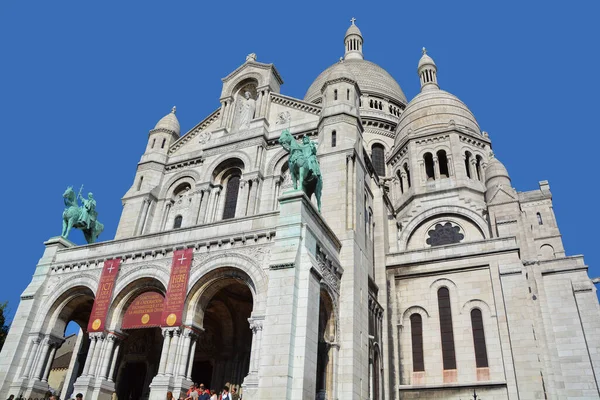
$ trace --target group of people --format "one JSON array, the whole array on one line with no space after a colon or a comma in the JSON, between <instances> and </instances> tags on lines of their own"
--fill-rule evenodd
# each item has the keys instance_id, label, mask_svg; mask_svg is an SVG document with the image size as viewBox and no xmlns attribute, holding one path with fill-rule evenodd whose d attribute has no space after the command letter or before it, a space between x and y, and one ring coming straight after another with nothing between
<instances>
[{"instance_id":1,"label":"group of people","mask_svg":"<svg viewBox=\"0 0 600 400\"><path fill-rule=\"evenodd\" d=\"M200 385L196 384L192 384L184 397L184 395L180 396L179 400L241 400L241 396L237 392L235 388L232 388L230 391L228 386L224 386L220 393L213 389L212 390L206 387L201 383ZM172 392L167 392L167 400L174 400Z\"/></svg>"}]
</instances>

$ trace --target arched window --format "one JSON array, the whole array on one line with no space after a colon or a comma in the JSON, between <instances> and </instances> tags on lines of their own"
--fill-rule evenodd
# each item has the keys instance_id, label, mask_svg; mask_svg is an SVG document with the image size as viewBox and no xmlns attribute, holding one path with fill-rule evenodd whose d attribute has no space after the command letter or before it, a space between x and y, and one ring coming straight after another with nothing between
<instances>
[{"instance_id":1,"label":"arched window","mask_svg":"<svg viewBox=\"0 0 600 400\"><path fill-rule=\"evenodd\" d=\"M334 130L331 135L331 147L336 147L337 142L336 131Z\"/></svg>"},{"instance_id":2,"label":"arched window","mask_svg":"<svg viewBox=\"0 0 600 400\"><path fill-rule=\"evenodd\" d=\"M347 100L350 100L350 89L347 89Z\"/></svg>"},{"instance_id":3,"label":"arched window","mask_svg":"<svg viewBox=\"0 0 600 400\"><path fill-rule=\"evenodd\" d=\"M369 103L369 107L372 108L373 108L373 100L371 99Z\"/></svg>"},{"instance_id":4,"label":"arched window","mask_svg":"<svg viewBox=\"0 0 600 400\"><path fill-rule=\"evenodd\" d=\"M379 102L379 110L382 110L383 109L382 102Z\"/></svg>"},{"instance_id":5,"label":"arched window","mask_svg":"<svg viewBox=\"0 0 600 400\"><path fill-rule=\"evenodd\" d=\"M223 215L222 219L229 219L235 217L236 206L237 202L240 183L240 175L232 175L228 180L226 185L225 202L224 208Z\"/></svg>"},{"instance_id":6,"label":"arched window","mask_svg":"<svg viewBox=\"0 0 600 400\"><path fill-rule=\"evenodd\" d=\"M478 180L482 181L482 165L481 167L482 161L482 157L479 155L477 155L476 158L476 168L477 176Z\"/></svg>"},{"instance_id":7,"label":"arched window","mask_svg":"<svg viewBox=\"0 0 600 400\"><path fill-rule=\"evenodd\" d=\"M372 150L371 156L374 168L379 177L385 177L385 150L383 145L377 143L372 146L371 150Z\"/></svg>"},{"instance_id":8,"label":"arched window","mask_svg":"<svg viewBox=\"0 0 600 400\"><path fill-rule=\"evenodd\" d=\"M166 139L163 139L161 146L161 148L165 148L164 147L166 143Z\"/></svg>"},{"instance_id":9,"label":"arched window","mask_svg":"<svg viewBox=\"0 0 600 400\"><path fill-rule=\"evenodd\" d=\"M407 163L405 163L403 167L406 174L406 176L408 187L409 189L411 186L411 181L409 168Z\"/></svg>"},{"instance_id":10,"label":"arched window","mask_svg":"<svg viewBox=\"0 0 600 400\"><path fill-rule=\"evenodd\" d=\"M471 312L471 319L475 353L476 363L476 368L488 368L488 362L485 337L482 317L482 313L480 309L473 309Z\"/></svg>"},{"instance_id":11,"label":"arched window","mask_svg":"<svg viewBox=\"0 0 600 400\"><path fill-rule=\"evenodd\" d=\"M424 371L423 339L422 318L420 314L414 314L410 316L411 330L412 355L413 365L413 372L417 372Z\"/></svg>"},{"instance_id":12,"label":"arched window","mask_svg":"<svg viewBox=\"0 0 600 400\"><path fill-rule=\"evenodd\" d=\"M430 181L435 180L434 167L433 157L431 153L425 153L424 157L426 180Z\"/></svg>"},{"instance_id":13,"label":"arched window","mask_svg":"<svg viewBox=\"0 0 600 400\"><path fill-rule=\"evenodd\" d=\"M437 154L440 173L440 177L445 178L449 177L448 159L447 158L446 152L444 150L440 150L435 154Z\"/></svg>"},{"instance_id":14,"label":"arched window","mask_svg":"<svg viewBox=\"0 0 600 400\"><path fill-rule=\"evenodd\" d=\"M151 148L155 148L154 147L156 141L156 138L154 138L152 142Z\"/></svg>"},{"instance_id":15,"label":"arched window","mask_svg":"<svg viewBox=\"0 0 600 400\"><path fill-rule=\"evenodd\" d=\"M467 151L465 154L465 165L466 173L468 178L472 178L471 175L470 167L471 157L472 156L470 152Z\"/></svg>"},{"instance_id":16,"label":"arched window","mask_svg":"<svg viewBox=\"0 0 600 400\"><path fill-rule=\"evenodd\" d=\"M443 287L438 290L438 301L440 324L441 342L442 346L443 368L445 370L451 370L456 369L455 347L454 346L453 327L449 291L447 287Z\"/></svg>"},{"instance_id":17,"label":"arched window","mask_svg":"<svg viewBox=\"0 0 600 400\"><path fill-rule=\"evenodd\" d=\"M137 191L141 190L142 185L143 181L143 176L140 176L140 178L138 182ZM539 213L538 214L539 216Z\"/></svg>"},{"instance_id":18,"label":"arched window","mask_svg":"<svg viewBox=\"0 0 600 400\"><path fill-rule=\"evenodd\" d=\"M543 220L541 215L540 212L537 212L536 215L537 217L538 225L543 225Z\"/></svg>"},{"instance_id":19,"label":"arched window","mask_svg":"<svg viewBox=\"0 0 600 400\"><path fill-rule=\"evenodd\" d=\"M177 215L174 220L174 221L173 229L176 229L181 228L182 224L183 217L181 215Z\"/></svg>"},{"instance_id":20,"label":"arched window","mask_svg":"<svg viewBox=\"0 0 600 400\"><path fill-rule=\"evenodd\" d=\"M334 100L337 100L338 98L338 93L336 88L334 91Z\"/></svg>"}]
</instances>

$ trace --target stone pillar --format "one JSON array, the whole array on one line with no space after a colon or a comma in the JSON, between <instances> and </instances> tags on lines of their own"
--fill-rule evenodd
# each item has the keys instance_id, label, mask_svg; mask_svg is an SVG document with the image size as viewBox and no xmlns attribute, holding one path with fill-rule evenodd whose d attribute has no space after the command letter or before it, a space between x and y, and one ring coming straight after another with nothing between
<instances>
[{"instance_id":1,"label":"stone pillar","mask_svg":"<svg viewBox=\"0 0 600 400\"><path fill-rule=\"evenodd\" d=\"M225 127L227 117L228 105L226 100L222 100L221 103L221 118L220 127L223 128Z\"/></svg>"},{"instance_id":2,"label":"stone pillar","mask_svg":"<svg viewBox=\"0 0 600 400\"><path fill-rule=\"evenodd\" d=\"M264 316L259 318L249 318L248 320L253 334L252 337L252 342L250 358L250 363L249 369L250 373L257 373L259 368L260 354L260 349L262 340L262 336L263 324Z\"/></svg>"},{"instance_id":3,"label":"stone pillar","mask_svg":"<svg viewBox=\"0 0 600 400\"><path fill-rule=\"evenodd\" d=\"M235 216L236 218L246 216L246 211L248 195L248 183L244 180L240 179L240 188L238 193L238 197L236 205L236 211Z\"/></svg>"},{"instance_id":4,"label":"stone pillar","mask_svg":"<svg viewBox=\"0 0 600 400\"><path fill-rule=\"evenodd\" d=\"M166 373L168 375L173 375L173 371L174 371L177 352L178 347L181 334L181 330L179 328L175 328L172 332L172 338L171 343L169 347L169 354L167 362Z\"/></svg>"},{"instance_id":5,"label":"stone pillar","mask_svg":"<svg viewBox=\"0 0 600 400\"><path fill-rule=\"evenodd\" d=\"M434 178L435 180L439 180L440 178L440 169L439 160L437 156L433 156L434 170Z\"/></svg>"},{"instance_id":6,"label":"stone pillar","mask_svg":"<svg viewBox=\"0 0 600 400\"><path fill-rule=\"evenodd\" d=\"M419 169L419 175L421 179L422 184L423 183L427 182L427 175L425 169L424 161L422 158L418 161Z\"/></svg>"},{"instance_id":7,"label":"stone pillar","mask_svg":"<svg viewBox=\"0 0 600 400\"><path fill-rule=\"evenodd\" d=\"M34 359L35 359L38 352L40 343L42 340L40 336L34 338L32 342L31 349L28 354L28 358L26 366L22 375L24 377L28 377L31 375L31 371Z\"/></svg>"},{"instance_id":8,"label":"stone pillar","mask_svg":"<svg viewBox=\"0 0 600 400\"><path fill-rule=\"evenodd\" d=\"M473 156L470 160L469 165L469 169L471 177L471 179L475 180L479 180L478 179L476 164L476 160Z\"/></svg>"},{"instance_id":9,"label":"stone pillar","mask_svg":"<svg viewBox=\"0 0 600 400\"><path fill-rule=\"evenodd\" d=\"M271 210L276 210L278 206L278 199L281 186L282 180L281 178L276 178L274 181L274 189L273 191L274 195L272 201L272 205Z\"/></svg>"},{"instance_id":10,"label":"stone pillar","mask_svg":"<svg viewBox=\"0 0 600 400\"><path fill-rule=\"evenodd\" d=\"M167 223L170 212L170 210L173 204L172 200L168 200L166 205L165 206L164 214L163 217L160 229L160 231L164 231L166 228L166 223Z\"/></svg>"},{"instance_id":11,"label":"stone pillar","mask_svg":"<svg viewBox=\"0 0 600 400\"><path fill-rule=\"evenodd\" d=\"M454 170L454 166L451 155L447 155L447 160L448 176L454 176L455 174Z\"/></svg>"},{"instance_id":12,"label":"stone pillar","mask_svg":"<svg viewBox=\"0 0 600 400\"><path fill-rule=\"evenodd\" d=\"M117 363L121 345L119 341L118 343L117 341L116 346L110 365L109 373L108 374L107 379L112 382L114 381L114 376L116 365Z\"/></svg>"},{"instance_id":13,"label":"stone pillar","mask_svg":"<svg viewBox=\"0 0 600 400\"><path fill-rule=\"evenodd\" d=\"M160 360L158 373L162 375L166 373L167 360L171 341L171 329L163 329L162 333L163 335L163 343Z\"/></svg>"},{"instance_id":14,"label":"stone pillar","mask_svg":"<svg viewBox=\"0 0 600 400\"><path fill-rule=\"evenodd\" d=\"M179 376L186 377L186 370L188 363L188 358L190 354L191 341L193 333L188 327L184 331L184 335L183 344L181 347L181 355L178 362L176 370L177 371L176 375Z\"/></svg>"},{"instance_id":15,"label":"stone pillar","mask_svg":"<svg viewBox=\"0 0 600 400\"><path fill-rule=\"evenodd\" d=\"M139 235L143 234L143 233L146 223L148 215L148 212L151 200L147 198L146 197L143 201L143 205L142 210L140 215L140 219L138 225L135 235Z\"/></svg>"},{"instance_id":16,"label":"stone pillar","mask_svg":"<svg viewBox=\"0 0 600 400\"><path fill-rule=\"evenodd\" d=\"M101 365L99 376L103 378L107 378L109 372L109 368L112 363L113 353L114 346L118 339L116 335L109 333L108 336L108 343Z\"/></svg>"},{"instance_id":17,"label":"stone pillar","mask_svg":"<svg viewBox=\"0 0 600 400\"><path fill-rule=\"evenodd\" d=\"M223 187L219 187L217 194L216 206L215 207L216 211L212 221L215 221L222 220L225 204L227 194Z\"/></svg>"},{"instance_id":18,"label":"stone pillar","mask_svg":"<svg viewBox=\"0 0 600 400\"><path fill-rule=\"evenodd\" d=\"M104 341L105 337L103 333L99 333L101 334L95 334L97 343L96 344L92 358L89 374L91 376L95 376L97 373L100 354L101 353L103 349Z\"/></svg>"},{"instance_id":19,"label":"stone pillar","mask_svg":"<svg viewBox=\"0 0 600 400\"><path fill-rule=\"evenodd\" d=\"M248 204L248 208L246 214L247 215L253 215L255 214L255 210L258 192L259 180L258 178L255 178L250 181L252 181L252 185L250 189L250 192Z\"/></svg>"},{"instance_id":20,"label":"stone pillar","mask_svg":"<svg viewBox=\"0 0 600 400\"><path fill-rule=\"evenodd\" d=\"M50 353L48 359L46 363L45 369L43 374L42 379L43 382L47 382L50 371L51 365L54 359L54 357L56 353L57 348L59 344L55 343L51 343L50 346Z\"/></svg>"},{"instance_id":21,"label":"stone pillar","mask_svg":"<svg viewBox=\"0 0 600 400\"><path fill-rule=\"evenodd\" d=\"M187 369L186 374L186 378L191 381L191 377L196 348L197 342L197 336L195 335L190 339L192 340L191 349L189 357Z\"/></svg>"},{"instance_id":22,"label":"stone pillar","mask_svg":"<svg viewBox=\"0 0 600 400\"><path fill-rule=\"evenodd\" d=\"M200 224L204 222L207 206L207 204L209 199L210 191L209 189L202 189L199 194L200 198L200 204L199 209L196 220L196 224Z\"/></svg>"},{"instance_id":23,"label":"stone pillar","mask_svg":"<svg viewBox=\"0 0 600 400\"><path fill-rule=\"evenodd\" d=\"M46 337L42 343L41 349L40 356L37 361L36 368L34 374L34 379L41 379L43 374L46 362L47 357L50 350L50 339Z\"/></svg>"},{"instance_id":24,"label":"stone pillar","mask_svg":"<svg viewBox=\"0 0 600 400\"><path fill-rule=\"evenodd\" d=\"M256 102L257 106L256 113L255 112L256 117L255 118L263 117L262 111L263 109L263 91L259 89L258 94L257 100Z\"/></svg>"},{"instance_id":25,"label":"stone pillar","mask_svg":"<svg viewBox=\"0 0 600 400\"><path fill-rule=\"evenodd\" d=\"M487 163L483 163L482 161L480 168L481 174L481 181L485 186L486 181L485 172L487 167Z\"/></svg>"},{"instance_id":26,"label":"stone pillar","mask_svg":"<svg viewBox=\"0 0 600 400\"><path fill-rule=\"evenodd\" d=\"M331 388L332 392L332 399L338 399L338 391L337 387L338 383L338 357L340 345L336 343L331 343L332 357L332 384Z\"/></svg>"},{"instance_id":27,"label":"stone pillar","mask_svg":"<svg viewBox=\"0 0 600 400\"><path fill-rule=\"evenodd\" d=\"M90 367L92 362L92 357L95 351L96 343L96 338L94 335L90 334L89 336L90 344L87 354L82 376L88 376L89 374Z\"/></svg>"}]
</instances>

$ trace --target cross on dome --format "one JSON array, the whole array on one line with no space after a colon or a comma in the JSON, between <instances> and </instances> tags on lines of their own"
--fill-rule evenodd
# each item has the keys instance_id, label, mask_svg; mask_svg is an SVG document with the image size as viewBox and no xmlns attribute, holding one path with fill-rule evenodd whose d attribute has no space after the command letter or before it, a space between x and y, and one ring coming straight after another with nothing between
<instances>
[{"instance_id":1,"label":"cross on dome","mask_svg":"<svg viewBox=\"0 0 600 400\"><path fill-rule=\"evenodd\" d=\"M177 113L176 112L176 106L173 106L171 112L173 114Z\"/></svg>"},{"instance_id":2,"label":"cross on dome","mask_svg":"<svg viewBox=\"0 0 600 400\"><path fill-rule=\"evenodd\" d=\"M356 18L352 17L351 20L350 19L352 25L355 25Z\"/></svg>"},{"instance_id":3,"label":"cross on dome","mask_svg":"<svg viewBox=\"0 0 600 400\"><path fill-rule=\"evenodd\" d=\"M422 53L423 55L427 54L427 51L425 47L422 48Z\"/></svg>"}]
</instances>

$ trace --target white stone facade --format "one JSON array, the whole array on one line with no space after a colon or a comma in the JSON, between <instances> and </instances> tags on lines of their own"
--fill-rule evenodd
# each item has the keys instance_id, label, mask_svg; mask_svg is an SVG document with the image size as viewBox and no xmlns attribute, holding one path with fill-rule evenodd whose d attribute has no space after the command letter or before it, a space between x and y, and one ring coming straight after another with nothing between
<instances>
[{"instance_id":1,"label":"white stone facade","mask_svg":"<svg viewBox=\"0 0 600 400\"><path fill-rule=\"evenodd\" d=\"M424 52L418 67L422 91L409 103L397 83L383 69L364 59L362 34L353 22L345 37L345 59L321 73L302 101L279 93L283 80L273 65L258 62L254 54L224 79L220 107L182 136L174 109L153 128L130 188L123 198L123 212L114 240L79 247L61 238L50 238L30 284L25 290L0 359L0 396L42 397L47 390L50 365L63 340L66 323L76 321L85 331L105 259L122 258L104 331L79 337L61 395L64 399L82 391L86 400L109 399L114 392L129 398L163 399L169 389L176 397L194 381L206 381L219 390L225 382L241 391L244 399L467 399L476 390L483 399L591 399L600 397L600 308L582 256L566 256L552 207L552 196L545 180L536 191L518 192L511 187L508 173L491 151L491 141L467 107L455 96L440 89L435 62ZM167 292L174 249L194 249L182 326L150 330L122 328L123 316L134 299L145 291ZM324 183L321 215L311 200L291 187L286 154L276 140L287 127L296 138L306 135L316 141Z\"/></svg>"}]
</instances>

